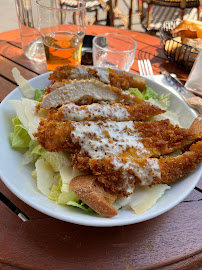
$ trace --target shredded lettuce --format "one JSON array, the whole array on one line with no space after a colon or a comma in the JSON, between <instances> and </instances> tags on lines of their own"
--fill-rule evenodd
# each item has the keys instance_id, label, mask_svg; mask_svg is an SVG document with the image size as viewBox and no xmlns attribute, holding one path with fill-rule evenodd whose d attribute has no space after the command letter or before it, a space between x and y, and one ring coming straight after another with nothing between
<instances>
[{"instance_id":1,"label":"shredded lettuce","mask_svg":"<svg viewBox=\"0 0 202 270\"><path fill-rule=\"evenodd\" d=\"M146 86L143 92L142 93L142 94L144 98L144 100L149 100L150 98L155 99L157 99L158 95L153 89L147 86Z\"/></svg>"},{"instance_id":2,"label":"shredded lettuce","mask_svg":"<svg viewBox=\"0 0 202 270\"><path fill-rule=\"evenodd\" d=\"M65 191L61 192L57 200L57 203L61 205L67 205L69 201L71 201L78 202L79 200L79 199L75 194L73 191L69 190L67 191Z\"/></svg>"},{"instance_id":3,"label":"shredded lettuce","mask_svg":"<svg viewBox=\"0 0 202 270\"><path fill-rule=\"evenodd\" d=\"M144 100L144 96L143 95L138 88L129 88L129 90L128 91L133 95L138 97L143 100Z\"/></svg>"},{"instance_id":4,"label":"shredded lettuce","mask_svg":"<svg viewBox=\"0 0 202 270\"><path fill-rule=\"evenodd\" d=\"M53 184L51 188L51 190L48 196L49 199L57 201L58 198L61 193L61 188L62 184L61 177L58 184L58 185Z\"/></svg>"},{"instance_id":5,"label":"shredded lettuce","mask_svg":"<svg viewBox=\"0 0 202 270\"><path fill-rule=\"evenodd\" d=\"M67 205L76 207L81 209L87 212L95 212L95 211L83 202L80 200L77 202L73 201L69 201L67 204Z\"/></svg>"},{"instance_id":6,"label":"shredded lettuce","mask_svg":"<svg viewBox=\"0 0 202 270\"><path fill-rule=\"evenodd\" d=\"M17 116L16 117L12 119L12 123L14 127L14 131L10 134L10 136L12 147L17 148L24 148L29 147L29 142L30 144L31 139L27 131L23 125L22 123Z\"/></svg>"},{"instance_id":7,"label":"shredded lettuce","mask_svg":"<svg viewBox=\"0 0 202 270\"><path fill-rule=\"evenodd\" d=\"M37 141L30 140L29 146L27 151L24 153L22 163L24 165L28 164L32 162L35 163L33 162L37 162L36 161L40 155L41 154L35 153L34 154L34 149L38 147L39 147L39 145Z\"/></svg>"},{"instance_id":8,"label":"shredded lettuce","mask_svg":"<svg viewBox=\"0 0 202 270\"><path fill-rule=\"evenodd\" d=\"M164 94L160 95L158 99L156 99L150 98L149 101L150 102L155 105L159 107L164 110L167 110L169 108L170 104L170 94Z\"/></svg>"},{"instance_id":9,"label":"shredded lettuce","mask_svg":"<svg viewBox=\"0 0 202 270\"><path fill-rule=\"evenodd\" d=\"M129 88L129 90L128 91L133 95L138 97L143 100L149 100L150 98L155 99L157 99L158 95L155 91L150 88L151 87L146 86L143 92L139 92L141 91L137 88Z\"/></svg>"},{"instance_id":10,"label":"shredded lettuce","mask_svg":"<svg viewBox=\"0 0 202 270\"><path fill-rule=\"evenodd\" d=\"M107 68L107 71L110 72L113 70L111 68Z\"/></svg>"},{"instance_id":11,"label":"shredded lettuce","mask_svg":"<svg viewBox=\"0 0 202 270\"><path fill-rule=\"evenodd\" d=\"M24 97L31 99L35 98L34 97L34 91L35 91L31 86L29 81L27 80L21 75L19 70L15 67L12 69L12 73L15 80L19 86L20 89Z\"/></svg>"},{"instance_id":12,"label":"shredded lettuce","mask_svg":"<svg viewBox=\"0 0 202 270\"><path fill-rule=\"evenodd\" d=\"M34 101L35 100L39 102L42 102L42 95L44 95L45 91L40 89L35 89Z\"/></svg>"}]
</instances>

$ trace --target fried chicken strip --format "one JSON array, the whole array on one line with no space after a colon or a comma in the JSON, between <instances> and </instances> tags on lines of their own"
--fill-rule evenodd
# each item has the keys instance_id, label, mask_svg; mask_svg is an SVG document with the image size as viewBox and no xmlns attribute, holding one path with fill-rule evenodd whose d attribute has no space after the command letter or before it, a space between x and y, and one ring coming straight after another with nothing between
<instances>
[{"instance_id":1,"label":"fried chicken strip","mask_svg":"<svg viewBox=\"0 0 202 270\"><path fill-rule=\"evenodd\" d=\"M87 121L85 120L92 121L105 120L122 121L137 120L135 121L147 120L151 117L159 114L165 112L158 107L148 102L145 102L141 104L133 104L125 105L118 103L111 105L103 105L96 103L90 104L92 105L87 105L79 106L73 103L69 103L59 108L58 111L51 110L49 114L48 119L53 119L61 121L66 121L70 120L77 121Z\"/></svg>"},{"instance_id":2,"label":"fried chicken strip","mask_svg":"<svg viewBox=\"0 0 202 270\"><path fill-rule=\"evenodd\" d=\"M202 140L192 145L188 151L176 157L163 157L159 159L155 158L149 158L145 159L139 158L121 158L116 156L99 159L90 159L90 167L92 170L94 175L96 175L99 182L100 182L109 190L115 194L122 196L126 196L132 193L136 183L143 186L153 185L155 184L164 183L168 184L175 181L177 179L185 176L189 173L193 171L196 167L202 160Z\"/></svg>"},{"instance_id":3,"label":"fried chicken strip","mask_svg":"<svg viewBox=\"0 0 202 270\"><path fill-rule=\"evenodd\" d=\"M127 121L123 122L107 121L100 121L96 122L90 121L86 121L76 122L72 121L62 122L55 120L48 120L42 119L38 128L38 131L35 135L39 143L48 151L62 151L81 152L91 158L101 158L106 156L135 157L145 157L158 156L163 154L170 153L178 149L181 149L194 142L198 139L197 135L192 133L191 130L182 128L178 126L173 126L168 119L159 121L147 122L139 122Z\"/></svg>"},{"instance_id":4,"label":"fried chicken strip","mask_svg":"<svg viewBox=\"0 0 202 270\"><path fill-rule=\"evenodd\" d=\"M42 97L42 101L39 106L46 109L55 108L62 105L72 102L79 105L86 104L90 104L94 102L105 101L112 103L116 103L118 102L126 104L134 103L137 104L142 104L146 102L137 97L132 95L128 92L115 87L110 86L103 83L94 79L88 80L81 80L65 81L57 83L52 84L49 88L48 92Z\"/></svg>"},{"instance_id":5,"label":"fried chicken strip","mask_svg":"<svg viewBox=\"0 0 202 270\"><path fill-rule=\"evenodd\" d=\"M119 73L115 70L102 70L98 68L92 67L81 66L68 64L60 67L58 67L50 74L49 79L49 80L56 81L71 80L76 79L76 80L95 79L107 84L109 84L112 86L119 88L123 90L127 90L130 88L138 88L141 92L145 89L146 83L146 82L145 78L139 77L137 76L133 77L131 76L127 73L123 71L123 72Z\"/></svg>"}]
</instances>

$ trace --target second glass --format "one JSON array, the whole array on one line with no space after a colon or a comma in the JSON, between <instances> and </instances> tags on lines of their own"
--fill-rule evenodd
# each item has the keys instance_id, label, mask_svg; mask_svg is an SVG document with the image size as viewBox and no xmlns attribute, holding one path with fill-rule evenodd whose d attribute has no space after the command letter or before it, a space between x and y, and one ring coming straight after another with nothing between
<instances>
[{"instance_id":1,"label":"second glass","mask_svg":"<svg viewBox=\"0 0 202 270\"><path fill-rule=\"evenodd\" d=\"M93 40L93 62L94 66L108 68L119 69L127 71L129 71L134 61L137 45L137 43L131 38L127 36L115 33L107 33L105 34L97 35Z\"/></svg>"},{"instance_id":2,"label":"second glass","mask_svg":"<svg viewBox=\"0 0 202 270\"><path fill-rule=\"evenodd\" d=\"M52 71L58 66L70 63L76 65L81 64L81 52L83 39L85 35L85 31L86 27L85 22L85 2L82 0L74 1L73 6L66 4L61 4L61 1L57 1L37 0L39 20L38 18L38 29L41 35L45 50L47 65L48 70Z\"/></svg>"}]
</instances>

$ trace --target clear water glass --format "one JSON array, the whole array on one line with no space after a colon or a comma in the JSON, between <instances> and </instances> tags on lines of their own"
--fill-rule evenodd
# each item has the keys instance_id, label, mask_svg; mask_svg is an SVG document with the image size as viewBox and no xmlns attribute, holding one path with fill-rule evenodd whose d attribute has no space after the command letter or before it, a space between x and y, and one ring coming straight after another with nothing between
<instances>
[{"instance_id":1,"label":"clear water glass","mask_svg":"<svg viewBox=\"0 0 202 270\"><path fill-rule=\"evenodd\" d=\"M115 33L107 33L105 34L97 35L93 40L93 62L94 66L108 68L126 70L124 71L129 71L134 61L136 51L137 47L137 43L131 38L124 35L122 35Z\"/></svg>"},{"instance_id":2,"label":"clear water glass","mask_svg":"<svg viewBox=\"0 0 202 270\"><path fill-rule=\"evenodd\" d=\"M21 39L22 48L24 52L25 55L31 60L33 60L39 62L43 62L46 60L45 55L44 47L41 38L40 34L37 29L37 24L38 16L37 11L36 0L15 0L17 16L18 20L19 28Z\"/></svg>"}]
</instances>

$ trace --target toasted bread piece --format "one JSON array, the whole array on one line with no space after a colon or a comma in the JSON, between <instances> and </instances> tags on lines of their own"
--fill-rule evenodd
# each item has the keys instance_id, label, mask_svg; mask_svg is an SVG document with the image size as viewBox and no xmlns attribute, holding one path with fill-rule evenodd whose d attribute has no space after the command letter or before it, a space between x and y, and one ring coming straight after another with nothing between
<instances>
[{"instance_id":1,"label":"toasted bread piece","mask_svg":"<svg viewBox=\"0 0 202 270\"><path fill-rule=\"evenodd\" d=\"M197 38L195 39L188 38L184 37L182 37L182 43L183 43L196 48L202 49L202 39Z\"/></svg>"},{"instance_id":2,"label":"toasted bread piece","mask_svg":"<svg viewBox=\"0 0 202 270\"><path fill-rule=\"evenodd\" d=\"M97 213L104 217L112 217L118 215L118 210L111 204L115 201L116 197L116 196L111 194L111 193L105 191L102 185L96 180L96 176L90 175L87 175L83 176L79 176L72 179L69 186L70 190L74 191L77 196Z\"/></svg>"},{"instance_id":3,"label":"toasted bread piece","mask_svg":"<svg viewBox=\"0 0 202 270\"><path fill-rule=\"evenodd\" d=\"M202 22L201 21L193 20L189 20L185 19L177 26L171 31L171 34L184 37L195 38L197 37L197 26L202 26Z\"/></svg>"},{"instance_id":4,"label":"toasted bread piece","mask_svg":"<svg viewBox=\"0 0 202 270\"><path fill-rule=\"evenodd\" d=\"M201 115L197 115L199 116L195 119L190 127L190 129L191 129L193 133L197 134L198 136L202 138L202 114L199 114Z\"/></svg>"},{"instance_id":5,"label":"toasted bread piece","mask_svg":"<svg viewBox=\"0 0 202 270\"><path fill-rule=\"evenodd\" d=\"M197 34L197 38L198 38L202 39L202 26L198 25L196 27Z\"/></svg>"},{"instance_id":6,"label":"toasted bread piece","mask_svg":"<svg viewBox=\"0 0 202 270\"><path fill-rule=\"evenodd\" d=\"M195 30L186 29L182 29L180 30L176 33L177 35L183 37L192 38L194 38L192 39L197 38L197 31Z\"/></svg>"},{"instance_id":7,"label":"toasted bread piece","mask_svg":"<svg viewBox=\"0 0 202 270\"><path fill-rule=\"evenodd\" d=\"M165 50L169 53L167 54L172 55L174 56L176 61L177 61L180 56L180 53L182 48L182 44L181 41L182 43L181 37L176 37L170 40L167 40L165 44Z\"/></svg>"},{"instance_id":8,"label":"toasted bread piece","mask_svg":"<svg viewBox=\"0 0 202 270\"><path fill-rule=\"evenodd\" d=\"M167 40L165 44L165 50L170 54L174 54L177 47L180 46L181 46L181 37L176 37L170 40Z\"/></svg>"}]
</instances>

